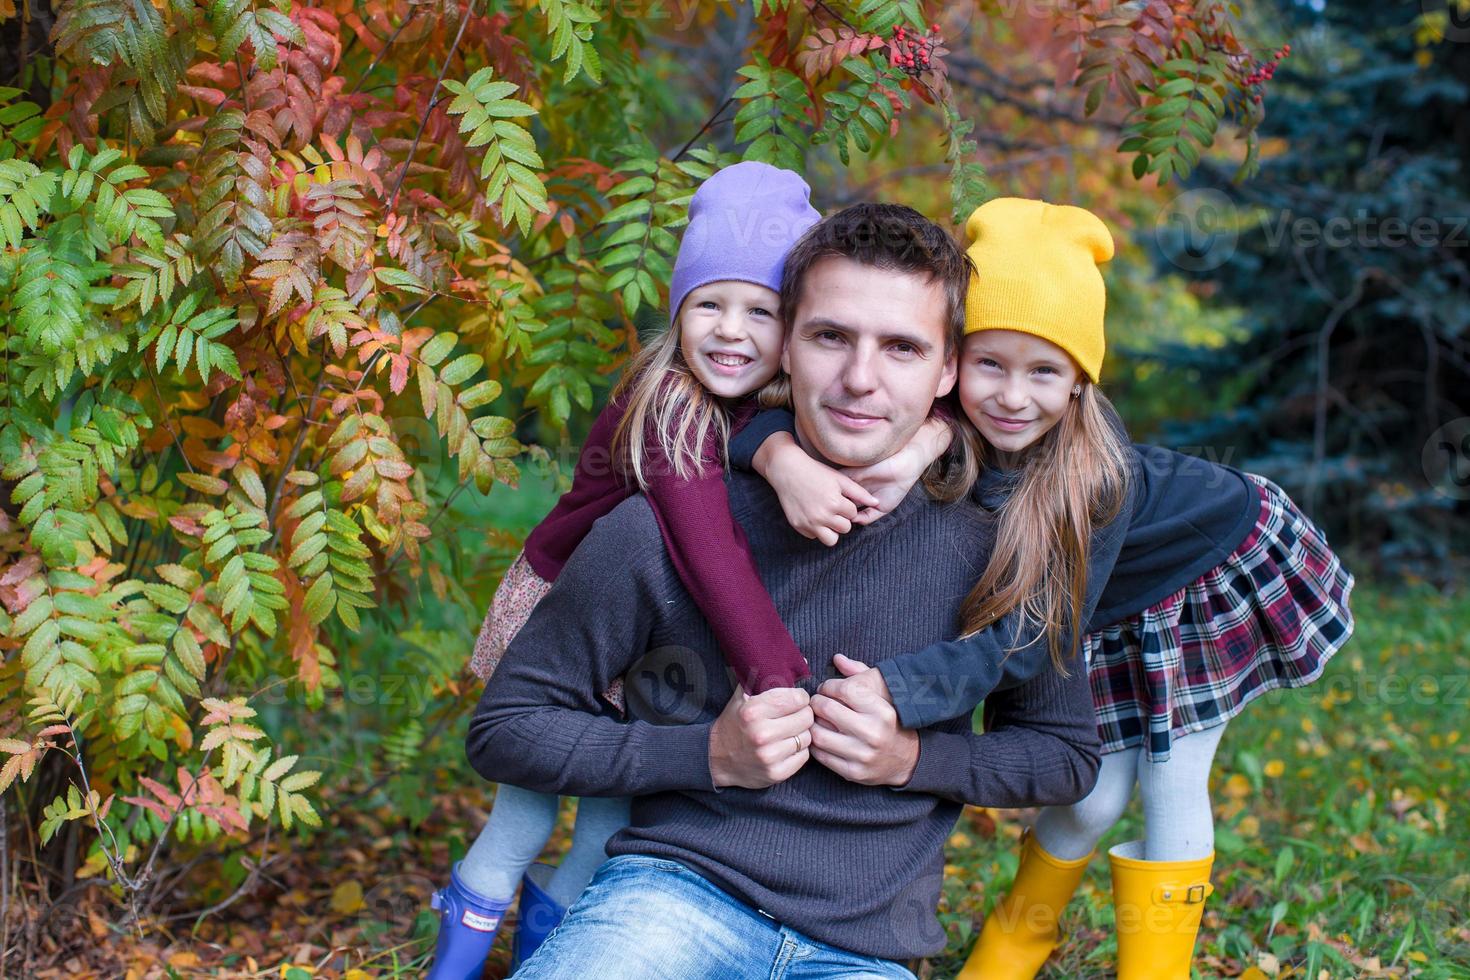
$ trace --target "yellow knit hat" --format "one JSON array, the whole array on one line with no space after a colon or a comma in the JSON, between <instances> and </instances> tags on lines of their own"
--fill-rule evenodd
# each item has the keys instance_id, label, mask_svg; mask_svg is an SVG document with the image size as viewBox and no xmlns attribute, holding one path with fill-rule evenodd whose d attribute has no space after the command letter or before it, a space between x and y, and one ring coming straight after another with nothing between
<instances>
[{"instance_id":1,"label":"yellow knit hat","mask_svg":"<svg viewBox=\"0 0 1470 980\"><path fill-rule=\"evenodd\" d=\"M966 222L968 253L977 268L967 293L965 334L986 329L1008 329L1029 333L1055 343L1069 353L1093 382L1098 381L1105 350L1104 330L1105 286L1096 264L1113 258L1115 244L1105 224L1095 214L1078 207L1017 198L996 198L977 208Z\"/></svg>"}]
</instances>

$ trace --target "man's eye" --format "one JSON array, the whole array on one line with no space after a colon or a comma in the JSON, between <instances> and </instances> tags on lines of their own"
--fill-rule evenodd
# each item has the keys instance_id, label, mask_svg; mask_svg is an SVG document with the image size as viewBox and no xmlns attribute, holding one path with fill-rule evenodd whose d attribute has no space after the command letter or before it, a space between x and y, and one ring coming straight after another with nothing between
<instances>
[{"instance_id":1,"label":"man's eye","mask_svg":"<svg viewBox=\"0 0 1470 980\"><path fill-rule=\"evenodd\" d=\"M817 340L828 341L838 341L841 339L840 335L833 331L820 331L815 335Z\"/></svg>"},{"instance_id":2,"label":"man's eye","mask_svg":"<svg viewBox=\"0 0 1470 980\"><path fill-rule=\"evenodd\" d=\"M897 354L907 355L915 353L917 349L913 345L905 343L893 344L892 348Z\"/></svg>"}]
</instances>

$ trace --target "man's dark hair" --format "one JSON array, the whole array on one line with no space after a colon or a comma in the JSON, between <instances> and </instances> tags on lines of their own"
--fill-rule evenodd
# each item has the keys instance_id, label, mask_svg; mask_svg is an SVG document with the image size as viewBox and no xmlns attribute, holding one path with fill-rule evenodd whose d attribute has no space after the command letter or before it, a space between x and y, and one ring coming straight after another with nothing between
<instances>
[{"instance_id":1,"label":"man's dark hair","mask_svg":"<svg viewBox=\"0 0 1470 980\"><path fill-rule=\"evenodd\" d=\"M958 350L964 335L966 293L973 267L970 259L946 230L907 205L861 203L850 206L812 225L786 256L780 291L781 310L788 327L793 326L807 271L823 257L842 257L864 265L922 275L943 283L947 309L945 344L946 356Z\"/></svg>"}]
</instances>

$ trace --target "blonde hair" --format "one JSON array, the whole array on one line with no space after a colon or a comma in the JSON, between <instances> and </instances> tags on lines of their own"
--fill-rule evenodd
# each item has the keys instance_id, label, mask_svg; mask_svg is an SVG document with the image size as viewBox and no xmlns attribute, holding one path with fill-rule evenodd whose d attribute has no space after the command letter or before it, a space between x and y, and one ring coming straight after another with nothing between
<instances>
[{"instance_id":1,"label":"blonde hair","mask_svg":"<svg viewBox=\"0 0 1470 980\"><path fill-rule=\"evenodd\" d=\"M1062 633L1070 631L1069 656L1075 656L1080 645L1091 539L1095 529L1115 519L1127 498L1131 473L1128 444L1110 402L1094 385L1083 380L1081 394L1071 400L1062 420L1024 453L1016 486L998 512L994 547L987 567L962 607L962 637L972 636L1014 610L1020 610L1022 624L1036 624L1046 633L1051 660L1063 676L1068 676L1061 647ZM981 465L994 465L994 450L970 425L964 426Z\"/></svg>"},{"instance_id":2,"label":"blonde hair","mask_svg":"<svg viewBox=\"0 0 1470 980\"><path fill-rule=\"evenodd\" d=\"M718 439L720 464L727 460L731 417L724 399L710 393L693 373L681 352L682 328L677 320L652 343L633 356L611 396L613 401L626 398L625 412L613 435L612 454L625 473L632 475L641 491L648 491L649 460L657 460L656 465L669 468L656 475L672 474L681 481L694 478L709 461L703 452L712 434ZM763 408L777 402L771 392L789 391L789 384L780 369L775 377L754 395Z\"/></svg>"}]
</instances>

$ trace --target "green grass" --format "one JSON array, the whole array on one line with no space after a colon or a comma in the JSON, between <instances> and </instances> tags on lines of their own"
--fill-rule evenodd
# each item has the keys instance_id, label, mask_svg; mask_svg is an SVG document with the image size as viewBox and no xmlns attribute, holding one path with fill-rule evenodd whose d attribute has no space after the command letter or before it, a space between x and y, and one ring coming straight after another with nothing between
<instances>
[{"instance_id":1,"label":"green grass","mask_svg":"<svg viewBox=\"0 0 1470 980\"><path fill-rule=\"evenodd\" d=\"M1217 756L1211 783L1216 819L1215 895L1209 900L1194 960L1197 977L1236 976L1253 966L1268 976L1322 978L1389 976L1470 978L1470 832L1466 828L1470 755L1470 596L1442 596L1423 586L1382 591L1361 583L1352 596L1357 631L1313 686L1264 695L1231 722ZM953 977L973 941L978 921L1009 885L1016 868L1016 838L1034 811L985 811L968 809L947 851L950 867L941 914L952 938L945 956L926 963L930 977ZM1106 848L1143 835L1136 801L1103 841L1062 924L1068 937L1040 975L1049 979L1111 976L1116 953Z\"/></svg>"}]
</instances>

